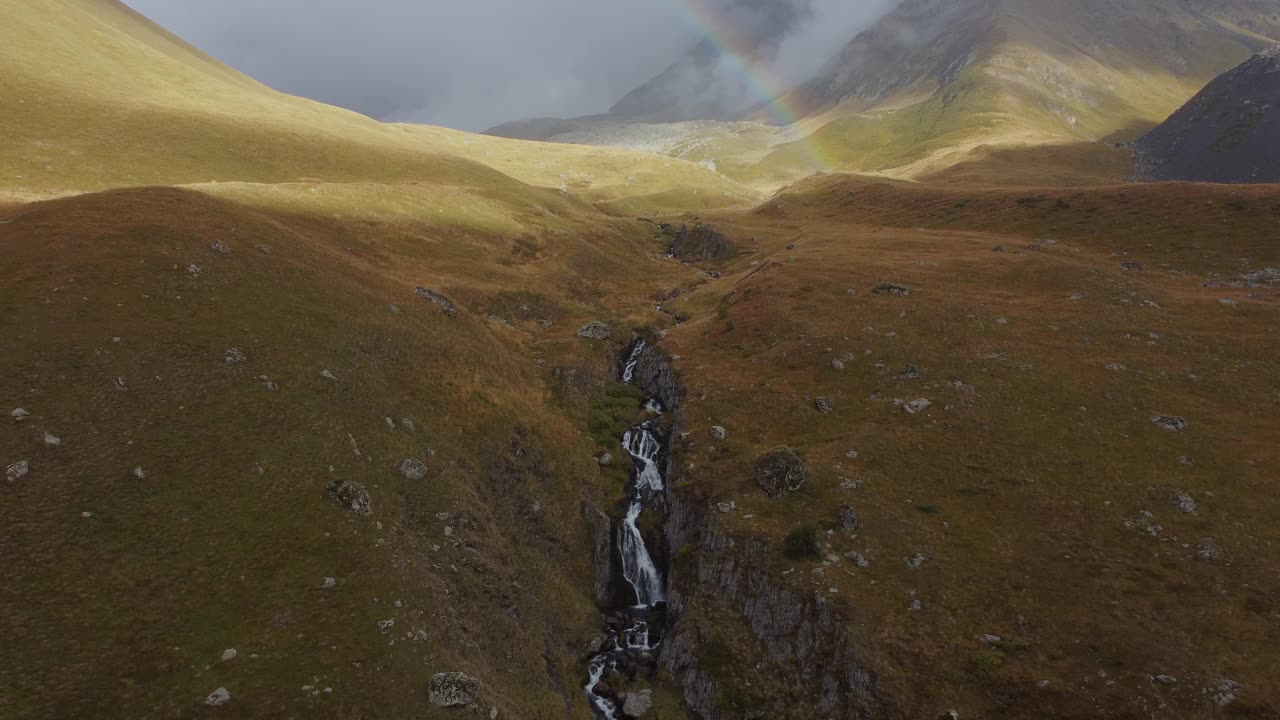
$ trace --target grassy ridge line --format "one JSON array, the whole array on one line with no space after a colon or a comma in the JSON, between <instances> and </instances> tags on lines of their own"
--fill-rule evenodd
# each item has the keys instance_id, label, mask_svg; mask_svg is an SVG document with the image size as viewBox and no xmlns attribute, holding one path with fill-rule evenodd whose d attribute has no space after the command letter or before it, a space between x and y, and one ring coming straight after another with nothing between
<instances>
[{"instance_id":1,"label":"grassy ridge line","mask_svg":"<svg viewBox=\"0 0 1280 720\"><path fill-rule=\"evenodd\" d=\"M526 183L577 192L592 200L613 200L628 195L650 195L682 189L716 206L742 204L756 196L724 177L688 162L623 150L522 143L421 126L383 124L356 113L275 92L204 55L113 0L57 0L47 3L8 3L0 7L0 110L7 139L0 151L0 184L10 197L35 197L128 186L236 181L264 183L305 181L374 182L426 181L464 183L482 187L502 183L492 168Z\"/></svg>"}]
</instances>

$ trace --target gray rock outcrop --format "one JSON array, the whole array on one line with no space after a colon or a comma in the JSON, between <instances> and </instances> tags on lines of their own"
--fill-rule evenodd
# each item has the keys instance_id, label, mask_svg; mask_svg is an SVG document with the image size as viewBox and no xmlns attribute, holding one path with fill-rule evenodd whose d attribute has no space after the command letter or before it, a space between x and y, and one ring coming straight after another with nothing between
<instances>
[{"instance_id":1,"label":"gray rock outcrop","mask_svg":"<svg viewBox=\"0 0 1280 720\"><path fill-rule=\"evenodd\" d=\"M418 287L414 289L414 294L437 305L445 315L452 318L456 318L459 314L455 305L449 298L434 290L423 287Z\"/></svg>"},{"instance_id":2,"label":"gray rock outcrop","mask_svg":"<svg viewBox=\"0 0 1280 720\"><path fill-rule=\"evenodd\" d=\"M766 494L772 498L788 494L797 490L803 485L806 479L806 471L802 461L790 447L780 447L762 456L755 465L754 474L757 483Z\"/></svg>"},{"instance_id":3,"label":"gray rock outcrop","mask_svg":"<svg viewBox=\"0 0 1280 720\"><path fill-rule=\"evenodd\" d=\"M431 704L443 707L456 707L470 705L475 701L480 693L480 682L460 672L435 673L428 684L428 693Z\"/></svg>"},{"instance_id":4,"label":"gray rock outcrop","mask_svg":"<svg viewBox=\"0 0 1280 720\"><path fill-rule=\"evenodd\" d=\"M329 497L350 511L358 515L367 516L372 514L370 497L366 488L361 484L347 480L334 480L327 488Z\"/></svg>"}]
</instances>

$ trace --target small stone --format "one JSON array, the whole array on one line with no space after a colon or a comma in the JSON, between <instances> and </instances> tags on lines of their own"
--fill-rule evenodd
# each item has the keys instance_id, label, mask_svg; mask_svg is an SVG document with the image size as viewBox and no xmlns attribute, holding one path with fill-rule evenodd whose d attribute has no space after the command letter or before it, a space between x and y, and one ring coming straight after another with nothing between
<instances>
[{"instance_id":1,"label":"small stone","mask_svg":"<svg viewBox=\"0 0 1280 720\"><path fill-rule=\"evenodd\" d=\"M29 463L25 459L11 464L6 469L6 477L8 481L12 482L23 478L29 474Z\"/></svg>"},{"instance_id":2,"label":"small stone","mask_svg":"<svg viewBox=\"0 0 1280 720\"><path fill-rule=\"evenodd\" d=\"M712 426L710 430L711 435L714 439L724 441L727 437L727 430L722 426Z\"/></svg>"},{"instance_id":3,"label":"small stone","mask_svg":"<svg viewBox=\"0 0 1280 720\"><path fill-rule=\"evenodd\" d=\"M932 401L922 398L908 402L903 405L903 410L909 414L917 414L926 410L932 406Z\"/></svg>"},{"instance_id":4,"label":"small stone","mask_svg":"<svg viewBox=\"0 0 1280 720\"><path fill-rule=\"evenodd\" d=\"M118 376L113 378L113 384L117 391L123 392L128 390L128 386L126 380L122 377Z\"/></svg>"},{"instance_id":5,"label":"small stone","mask_svg":"<svg viewBox=\"0 0 1280 720\"><path fill-rule=\"evenodd\" d=\"M1230 307L1236 307L1239 305L1239 301L1235 299L1229 298L1222 298L1218 300L1219 304Z\"/></svg>"},{"instance_id":6,"label":"small stone","mask_svg":"<svg viewBox=\"0 0 1280 720\"><path fill-rule=\"evenodd\" d=\"M480 691L480 682L460 672L447 672L434 674L428 684L428 691L430 702L435 705L443 707L453 707L469 705L475 701Z\"/></svg>"},{"instance_id":7,"label":"small stone","mask_svg":"<svg viewBox=\"0 0 1280 720\"><path fill-rule=\"evenodd\" d=\"M203 269L199 266L195 264L190 264L186 270L189 275L194 276L198 276L203 273Z\"/></svg>"},{"instance_id":8,"label":"small stone","mask_svg":"<svg viewBox=\"0 0 1280 720\"><path fill-rule=\"evenodd\" d=\"M1003 640L1000 636L992 634L984 634L980 639L984 644L989 645L994 645L999 643Z\"/></svg>"},{"instance_id":9,"label":"small stone","mask_svg":"<svg viewBox=\"0 0 1280 720\"><path fill-rule=\"evenodd\" d=\"M586 339L603 340L611 338L611 328L605 323L598 321L594 321L579 328L576 332L577 337Z\"/></svg>"},{"instance_id":10,"label":"small stone","mask_svg":"<svg viewBox=\"0 0 1280 720\"><path fill-rule=\"evenodd\" d=\"M51 447L57 447L62 444L62 440L58 437L51 434L52 433L45 432L43 439L44 445Z\"/></svg>"},{"instance_id":11,"label":"small stone","mask_svg":"<svg viewBox=\"0 0 1280 720\"><path fill-rule=\"evenodd\" d=\"M385 417L384 420L389 430L396 430L396 424L394 420L390 417Z\"/></svg>"},{"instance_id":12,"label":"small stone","mask_svg":"<svg viewBox=\"0 0 1280 720\"><path fill-rule=\"evenodd\" d=\"M332 577L324 577L322 583L322 589L333 589L336 585L336 578Z\"/></svg>"},{"instance_id":13,"label":"small stone","mask_svg":"<svg viewBox=\"0 0 1280 720\"><path fill-rule=\"evenodd\" d=\"M378 621L376 624L379 630L384 632L394 627L395 623L394 618L387 618L389 619Z\"/></svg>"},{"instance_id":14,"label":"small stone","mask_svg":"<svg viewBox=\"0 0 1280 720\"><path fill-rule=\"evenodd\" d=\"M1141 271L1145 268L1141 262L1132 261L1122 263L1122 268L1127 271Z\"/></svg>"},{"instance_id":15,"label":"small stone","mask_svg":"<svg viewBox=\"0 0 1280 720\"><path fill-rule=\"evenodd\" d=\"M1173 432L1180 432L1185 431L1188 427L1188 423L1184 418L1175 416L1153 416L1150 421L1161 429Z\"/></svg>"},{"instance_id":16,"label":"small stone","mask_svg":"<svg viewBox=\"0 0 1280 720\"><path fill-rule=\"evenodd\" d=\"M320 374L322 378L332 381L336 381L339 379L330 371L326 369L322 370Z\"/></svg>"},{"instance_id":17,"label":"small stone","mask_svg":"<svg viewBox=\"0 0 1280 720\"><path fill-rule=\"evenodd\" d=\"M815 405L818 411L823 414L829 414L834 411L834 407L828 399L824 397L818 397L815 402Z\"/></svg>"},{"instance_id":18,"label":"small stone","mask_svg":"<svg viewBox=\"0 0 1280 720\"><path fill-rule=\"evenodd\" d=\"M10 414L13 419L20 422L31 415L27 410L20 407L13 410Z\"/></svg>"},{"instance_id":19,"label":"small stone","mask_svg":"<svg viewBox=\"0 0 1280 720\"><path fill-rule=\"evenodd\" d=\"M225 351L225 362L229 364L236 364L244 362L247 359L244 353L239 349L233 347Z\"/></svg>"},{"instance_id":20,"label":"small stone","mask_svg":"<svg viewBox=\"0 0 1280 720\"><path fill-rule=\"evenodd\" d=\"M231 700L231 693L224 687L219 687L206 697L204 704L211 707L216 707L224 705Z\"/></svg>"},{"instance_id":21,"label":"small stone","mask_svg":"<svg viewBox=\"0 0 1280 720\"><path fill-rule=\"evenodd\" d=\"M913 380L921 377L921 371L915 365L907 365L900 375L904 379Z\"/></svg>"},{"instance_id":22,"label":"small stone","mask_svg":"<svg viewBox=\"0 0 1280 720\"><path fill-rule=\"evenodd\" d=\"M406 417L401 419L401 424L407 429L411 432L416 432L416 426L412 420Z\"/></svg>"},{"instance_id":23,"label":"small stone","mask_svg":"<svg viewBox=\"0 0 1280 720\"><path fill-rule=\"evenodd\" d=\"M272 254L272 248L265 244L256 244L255 249L259 252L265 254Z\"/></svg>"},{"instance_id":24,"label":"small stone","mask_svg":"<svg viewBox=\"0 0 1280 720\"><path fill-rule=\"evenodd\" d=\"M1154 682L1165 685L1172 685L1178 682L1177 678L1167 674L1159 674L1152 678Z\"/></svg>"},{"instance_id":25,"label":"small stone","mask_svg":"<svg viewBox=\"0 0 1280 720\"><path fill-rule=\"evenodd\" d=\"M734 508L733 504L729 502L719 502L717 506L718 511L724 514L732 512Z\"/></svg>"},{"instance_id":26,"label":"small stone","mask_svg":"<svg viewBox=\"0 0 1280 720\"><path fill-rule=\"evenodd\" d=\"M221 655L221 659L224 663L232 660L236 658L238 654L237 650L233 648L227 648Z\"/></svg>"},{"instance_id":27,"label":"small stone","mask_svg":"<svg viewBox=\"0 0 1280 720\"><path fill-rule=\"evenodd\" d=\"M605 452L596 458L597 463L601 466L606 466L611 465L614 459L611 453Z\"/></svg>"},{"instance_id":28,"label":"small stone","mask_svg":"<svg viewBox=\"0 0 1280 720\"><path fill-rule=\"evenodd\" d=\"M421 460L414 458L406 458L399 465L399 469L402 475L407 479L413 481L419 481L426 477L428 473L428 468Z\"/></svg>"},{"instance_id":29,"label":"small stone","mask_svg":"<svg viewBox=\"0 0 1280 720\"><path fill-rule=\"evenodd\" d=\"M93 513L89 511L85 511L81 513L81 517L87 519L92 517Z\"/></svg>"},{"instance_id":30,"label":"small stone","mask_svg":"<svg viewBox=\"0 0 1280 720\"><path fill-rule=\"evenodd\" d=\"M906 564L911 568L916 569L920 568L927 561L927 556L922 553L917 553L905 560Z\"/></svg>"},{"instance_id":31,"label":"small stone","mask_svg":"<svg viewBox=\"0 0 1280 720\"><path fill-rule=\"evenodd\" d=\"M224 241L219 240L213 242L210 246L212 250L220 254L231 254L231 248Z\"/></svg>"},{"instance_id":32,"label":"small stone","mask_svg":"<svg viewBox=\"0 0 1280 720\"><path fill-rule=\"evenodd\" d=\"M1114 372L1122 372L1126 370L1125 366L1119 363L1115 362L1107 362L1104 367L1108 370Z\"/></svg>"},{"instance_id":33,"label":"small stone","mask_svg":"<svg viewBox=\"0 0 1280 720\"><path fill-rule=\"evenodd\" d=\"M993 248L993 252L998 253L1007 253L1008 251L1006 247L1002 245L998 245Z\"/></svg>"}]
</instances>

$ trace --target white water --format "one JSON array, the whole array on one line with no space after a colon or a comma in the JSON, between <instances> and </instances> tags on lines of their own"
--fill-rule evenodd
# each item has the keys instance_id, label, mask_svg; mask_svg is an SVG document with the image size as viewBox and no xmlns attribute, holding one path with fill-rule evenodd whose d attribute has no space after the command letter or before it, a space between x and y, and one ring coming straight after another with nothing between
<instances>
[{"instance_id":1,"label":"white water","mask_svg":"<svg viewBox=\"0 0 1280 720\"><path fill-rule=\"evenodd\" d=\"M637 465L636 489L638 493L647 490L655 491L663 489L663 479L657 465L661 445L651 431L647 423L625 433L623 437L623 446L635 461Z\"/></svg>"},{"instance_id":2,"label":"white water","mask_svg":"<svg viewBox=\"0 0 1280 720\"><path fill-rule=\"evenodd\" d=\"M632 500L625 518L619 528L618 539L619 550L622 560L623 574L634 590L637 600L637 607L651 607L666 600L661 576L649 553L636 522L643 509L643 502L637 497Z\"/></svg>"},{"instance_id":3,"label":"white water","mask_svg":"<svg viewBox=\"0 0 1280 720\"><path fill-rule=\"evenodd\" d=\"M664 624L665 587L662 572L655 564L637 524L649 498L664 487L664 479L659 464L663 451L656 427L648 421L624 433L621 443L633 460L633 479L626 515L617 528L616 546L621 560L623 575L634 592L637 604L623 611L627 619L625 628L611 630L611 636L604 647L588 661L588 681L584 688L589 701L597 716L606 720L617 720L620 711L614 701L596 693L596 689L605 676L623 662L624 669L637 654L655 651L661 644L660 634ZM642 340L637 342L623 367L622 380L630 384L645 344ZM658 399L649 399L643 407L650 412L661 414L664 408ZM651 633L650 619L656 619L657 638Z\"/></svg>"},{"instance_id":4,"label":"white water","mask_svg":"<svg viewBox=\"0 0 1280 720\"><path fill-rule=\"evenodd\" d=\"M624 366L621 379L623 383L631 383L634 378L634 372L638 363L639 358L646 346L645 340L639 340L633 349Z\"/></svg>"}]
</instances>

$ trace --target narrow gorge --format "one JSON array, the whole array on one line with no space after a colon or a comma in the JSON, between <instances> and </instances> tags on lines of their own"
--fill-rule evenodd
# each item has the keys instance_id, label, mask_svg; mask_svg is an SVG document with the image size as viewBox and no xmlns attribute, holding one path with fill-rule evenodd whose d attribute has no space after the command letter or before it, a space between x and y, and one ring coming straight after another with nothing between
<instances>
[{"instance_id":1,"label":"narrow gorge","mask_svg":"<svg viewBox=\"0 0 1280 720\"><path fill-rule=\"evenodd\" d=\"M664 467L667 455L666 439L668 435L657 422L666 408L661 399L652 396L644 402L644 412L652 417L624 432L621 443L633 463L624 518L616 524L610 556L617 561L625 585L612 595L626 599L623 604L606 612L607 640L588 660L588 682L584 690L598 717L614 720L624 711L629 716L636 714L635 703L647 703L649 697L635 692L620 698L617 690L606 691L600 687L608 674L616 673L632 681L643 671L653 674L667 626L666 573L650 549L639 524L642 515L650 505L663 505L660 494L665 490ZM622 383L634 383L638 364L648 345L642 338L634 344L621 370Z\"/></svg>"}]
</instances>

